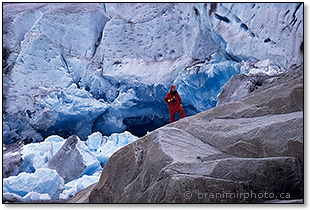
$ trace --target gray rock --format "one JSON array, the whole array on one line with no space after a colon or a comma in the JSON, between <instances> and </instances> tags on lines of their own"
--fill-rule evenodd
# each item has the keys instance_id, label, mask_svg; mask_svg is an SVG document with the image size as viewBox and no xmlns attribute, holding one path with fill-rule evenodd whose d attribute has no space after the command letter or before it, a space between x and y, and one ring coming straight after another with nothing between
<instances>
[{"instance_id":1,"label":"gray rock","mask_svg":"<svg viewBox=\"0 0 310 210\"><path fill-rule=\"evenodd\" d=\"M286 200L303 199L303 72L301 67L280 76L271 82L255 90L238 101L227 103L202 113L178 121L167 125L124 147L112 155L103 170L100 180L89 195L89 203L232 203L260 203L279 198L280 193L286 193Z\"/></svg>"},{"instance_id":2,"label":"gray rock","mask_svg":"<svg viewBox=\"0 0 310 210\"><path fill-rule=\"evenodd\" d=\"M244 107L241 111L245 112L245 109L250 109L250 105L256 105L256 113L253 113L252 116L261 114L262 115L266 114L265 108L269 110L267 114L289 113L290 112L303 110L303 64L287 73L275 76L261 75L254 75L250 76L241 74L233 76L225 85L222 92L218 96L218 100L217 107L226 103L236 101L240 99L239 103L249 105ZM232 113L230 111L225 113ZM251 111L254 111L252 107ZM239 117L238 115L233 117Z\"/></svg>"},{"instance_id":3,"label":"gray rock","mask_svg":"<svg viewBox=\"0 0 310 210\"><path fill-rule=\"evenodd\" d=\"M59 150L47 163L48 168L55 169L58 173L64 180L66 182L71 180L82 175L87 170L95 169L99 167L99 162L93 157L89 156L87 160L83 156L87 155L87 151L80 152L81 147L86 147L84 143L75 135L70 136Z\"/></svg>"},{"instance_id":4,"label":"gray rock","mask_svg":"<svg viewBox=\"0 0 310 210\"><path fill-rule=\"evenodd\" d=\"M66 182L82 174L82 173L86 167L81 164L82 155L77 151L76 146L78 140L77 136L73 135L68 138L64 144L55 155L52 159L48 161L47 166L51 169L55 169L58 173L64 180Z\"/></svg>"},{"instance_id":5,"label":"gray rock","mask_svg":"<svg viewBox=\"0 0 310 210\"><path fill-rule=\"evenodd\" d=\"M76 194L73 198L68 201L68 203L88 203L89 201L89 195L93 188L95 187L96 183L93 184L87 187L81 191Z\"/></svg>"},{"instance_id":6,"label":"gray rock","mask_svg":"<svg viewBox=\"0 0 310 210\"><path fill-rule=\"evenodd\" d=\"M167 125L170 127L176 127L189 133L207 143L225 152L235 155L245 157L259 157L288 156L297 157L303 164L303 68L299 67L291 71L278 77L271 83L266 85L237 101L224 104L207 111L181 121Z\"/></svg>"},{"instance_id":7,"label":"gray rock","mask_svg":"<svg viewBox=\"0 0 310 210\"><path fill-rule=\"evenodd\" d=\"M222 154L222 152L202 142L198 139L187 133L174 128L164 128L156 130L146 137L134 142L119 150L109 160L106 164L103 171L99 182L90 195L90 202L116 202L121 201L122 193L129 184L128 191L134 188L140 191L135 192L135 197L142 195L141 191L145 191L163 176L161 169L173 162L174 160L178 160L182 162L200 162L199 157L202 157L211 155ZM103 177L109 178L107 180L110 184L102 182ZM101 186L108 189L103 192L99 186ZM111 176L110 172L118 175L115 176ZM191 141L184 141L184 139L191 139ZM193 153L188 151L196 151Z\"/></svg>"},{"instance_id":8,"label":"gray rock","mask_svg":"<svg viewBox=\"0 0 310 210\"><path fill-rule=\"evenodd\" d=\"M270 200L263 202L266 203L281 204L298 204L296 203L300 204L304 204L304 200L302 199L287 200L273 199L275 200Z\"/></svg>"},{"instance_id":9,"label":"gray rock","mask_svg":"<svg viewBox=\"0 0 310 210\"><path fill-rule=\"evenodd\" d=\"M270 76L265 74L251 75L239 74L231 77L231 78L223 87L223 88L222 92L218 95L217 100L217 106L221 105L222 104L235 101L240 99L246 96L255 90L271 82L276 76Z\"/></svg>"},{"instance_id":10,"label":"gray rock","mask_svg":"<svg viewBox=\"0 0 310 210\"><path fill-rule=\"evenodd\" d=\"M6 178L10 176L14 176L18 174L20 171L20 167L23 161L21 152L21 148L24 146L23 142L19 141L9 145L4 145L3 152L3 178Z\"/></svg>"},{"instance_id":11,"label":"gray rock","mask_svg":"<svg viewBox=\"0 0 310 210\"><path fill-rule=\"evenodd\" d=\"M1 200L5 203L15 203L22 202L22 197L14 193L10 193L6 192L7 193L3 193L3 200Z\"/></svg>"},{"instance_id":12,"label":"gray rock","mask_svg":"<svg viewBox=\"0 0 310 210\"><path fill-rule=\"evenodd\" d=\"M255 157L259 158L264 157L276 157L283 156L296 157L303 163L303 111L291 113L250 118L223 119L201 120L202 116L197 118L193 117L189 121L184 120L170 126L176 127L189 133L204 142L209 144L218 149L224 152L241 157Z\"/></svg>"},{"instance_id":13,"label":"gray rock","mask_svg":"<svg viewBox=\"0 0 310 210\"><path fill-rule=\"evenodd\" d=\"M283 192L287 192L295 195L299 189L301 181L301 167L297 158L289 157L257 158L245 158L235 157L231 155L224 157L221 151L203 142L184 131L174 128L161 128L116 152L107 163L103 171L99 182L90 194L89 203L115 203L119 202L130 203L214 203L224 202L233 203L237 202L240 203L263 202L265 200L258 194L267 192L275 195ZM240 194L247 194L252 194L252 198L243 198ZM214 196L219 193L217 197Z\"/></svg>"},{"instance_id":14,"label":"gray rock","mask_svg":"<svg viewBox=\"0 0 310 210\"><path fill-rule=\"evenodd\" d=\"M302 66L282 75L274 81L267 85L254 91L248 95L239 100L232 102L220 105L214 108L198 114L192 117L188 117L185 121L183 119L182 123L187 124L191 124L192 119L205 121L215 119L226 119L249 118L261 116L281 114L303 111L303 102L304 104L303 95L303 68ZM179 122L167 125L170 126L178 126Z\"/></svg>"}]
</instances>

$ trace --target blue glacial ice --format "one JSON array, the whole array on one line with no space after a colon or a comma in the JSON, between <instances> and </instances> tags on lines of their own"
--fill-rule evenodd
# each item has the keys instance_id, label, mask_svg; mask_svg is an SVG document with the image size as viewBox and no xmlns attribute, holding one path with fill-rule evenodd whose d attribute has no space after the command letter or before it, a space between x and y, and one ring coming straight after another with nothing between
<instances>
[{"instance_id":1,"label":"blue glacial ice","mask_svg":"<svg viewBox=\"0 0 310 210\"><path fill-rule=\"evenodd\" d=\"M129 131L135 135L140 136L169 122L168 106L162 101L171 84L175 84L183 100L184 111L189 116L214 107L222 87L234 74L243 73L271 72L275 74L286 71L293 65L298 65L302 62L303 34L302 4L249 4L228 4L224 3L211 4L195 3L133 4L95 3L84 4L82 9L79 4L36 4L4 5L4 72L3 87L5 91L3 137L5 145L20 140L27 142L39 142L51 135L59 135L66 138L74 133L84 140L93 132L99 131L104 135Z\"/></svg>"},{"instance_id":2,"label":"blue glacial ice","mask_svg":"<svg viewBox=\"0 0 310 210\"><path fill-rule=\"evenodd\" d=\"M64 139L58 136L54 135L45 139L43 142L39 143L34 143L25 145L22 149L22 157L23 161L21 165L20 171L23 172L31 173L35 172L35 170L43 167L57 152L61 147L65 141Z\"/></svg>"},{"instance_id":3,"label":"blue glacial ice","mask_svg":"<svg viewBox=\"0 0 310 210\"><path fill-rule=\"evenodd\" d=\"M104 136L99 132L94 133L89 136L87 142L86 140L86 144L94 156L99 160L101 165L104 166L105 164L113 153L122 147L138 139L138 137L134 136L126 130L124 133L118 134L115 133L108 137Z\"/></svg>"},{"instance_id":4,"label":"blue glacial ice","mask_svg":"<svg viewBox=\"0 0 310 210\"><path fill-rule=\"evenodd\" d=\"M221 92L222 88L227 81L234 75L240 73L241 69L241 65L238 63L231 60L227 60L224 55L219 53L216 53L211 56L211 60L209 62L201 61L196 62L196 64L186 68L186 70L181 72L177 78L174 83L176 86L179 93L182 98L185 110L190 114L194 114L216 106L217 99L217 95Z\"/></svg>"},{"instance_id":5,"label":"blue glacial ice","mask_svg":"<svg viewBox=\"0 0 310 210\"><path fill-rule=\"evenodd\" d=\"M22 198L23 203L24 202L31 201L46 201L51 200L51 196L47 193L43 193L43 194L35 192L30 192Z\"/></svg>"},{"instance_id":6,"label":"blue glacial ice","mask_svg":"<svg viewBox=\"0 0 310 210\"><path fill-rule=\"evenodd\" d=\"M64 181L58 174L55 170L45 168L41 168L32 173L27 173L23 172L16 176L13 176L3 179L3 188L6 188L7 192L14 193L22 197L26 196L30 192L36 192L42 194L46 193L52 198L50 199L55 199L59 197L59 194L63 191L64 187Z\"/></svg>"},{"instance_id":7,"label":"blue glacial ice","mask_svg":"<svg viewBox=\"0 0 310 210\"><path fill-rule=\"evenodd\" d=\"M163 100L171 85L175 85L183 101L183 106L187 117L217 106L217 96L226 82L234 75L239 73L254 74L261 72L272 75L281 73L303 62L303 4L299 3L167 3L160 4L126 3L106 3L72 4L37 3L31 4L3 4L3 11L3 144L10 144L17 141L24 141L27 145L23 147L20 175L8 178L14 184L28 186L22 193L10 188L5 188L6 196L19 200L38 199L47 199L46 193L53 199L58 196L61 190L53 193L42 190L34 190L24 182L26 176L32 180L40 173L54 173L45 168L46 164L57 152L67 138L74 134L80 137L80 151L91 164L78 178L85 186L95 181L90 176L101 168L116 150L155 129L170 122L168 106ZM66 188L61 193L62 198L70 198L82 187L73 179L71 184L59 185L59 189Z\"/></svg>"},{"instance_id":8,"label":"blue glacial ice","mask_svg":"<svg viewBox=\"0 0 310 210\"><path fill-rule=\"evenodd\" d=\"M81 175L65 183L62 177L56 171L48 168L46 163L57 153L66 140L59 136L55 135L50 136L40 143L31 143L23 146L22 151L22 157L23 161L20 167L20 173L16 176L11 176L5 179L3 183L4 194L5 198L12 200L13 199L20 201L41 200L58 199L56 198L67 199L71 198L82 189L98 181L101 173L102 168L113 153L122 147L138 139L139 138L126 131L126 132L109 136L103 136L100 132L96 132L88 136L86 141L77 140L77 148L81 155L86 168Z\"/></svg>"},{"instance_id":9,"label":"blue glacial ice","mask_svg":"<svg viewBox=\"0 0 310 210\"><path fill-rule=\"evenodd\" d=\"M76 194L90 185L98 182L101 174L101 171L98 171L91 175L84 175L81 177L73 180L65 184L65 188L64 189L59 196L59 199L69 199L76 195Z\"/></svg>"}]
</instances>

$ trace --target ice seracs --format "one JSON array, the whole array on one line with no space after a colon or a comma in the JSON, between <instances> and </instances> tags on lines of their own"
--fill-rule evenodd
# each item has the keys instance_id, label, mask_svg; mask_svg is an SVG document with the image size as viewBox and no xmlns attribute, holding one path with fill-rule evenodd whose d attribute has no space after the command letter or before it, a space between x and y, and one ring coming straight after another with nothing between
<instances>
[{"instance_id":1,"label":"ice seracs","mask_svg":"<svg viewBox=\"0 0 310 210\"><path fill-rule=\"evenodd\" d=\"M23 147L21 152L23 161L21 165L20 171L23 172L33 173L35 170L43 167L58 151L62 146L64 144L65 140L59 136L54 135L47 138L43 142L39 143L28 144L24 146Z\"/></svg>"},{"instance_id":2,"label":"ice seracs","mask_svg":"<svg viewBox=\"0 0 310 210\"><path fill-rule=\"evenodd\" d=\"M7 175L17 175L21 172L33 173L42 168L54 157L69 136L75 135L79 138L72 154L77 155L83 166L77 164L78 173L66 178L67 183L81 177L91 175L101 168L115 151L128 143L169 122L169 111L163 99L173 83L183 100L183 107L188 117L216 106L219 94L228 80L234 75L242 73L249 74L263 73L273 75L288 71L291 66L299 66L303 61L303 3L128 3L101 3L79 4L63 3L17 4L3 3L3 94L3 142L8 149L8 144L16 142L24 142L23 151L7 153L6 158L12 157L13 166L6 170ZM248 88L237 87L235 91L246 95L252 87L248 80L241 84ZM18 196L13 196L11 191L7 191L6 197L19 200ZM72 196L74 191L68 187L64 197ZM37 199L39 195L34 193L23 199ZM128 130L131 134L123 133ZM238 98L233 95L232 99Z\"/></svg>"},{"instance_id":3,"label":"ice seracs","mask_svg":"<svg viewBox=\"0 0 310 210\"><path fill-rule=\"evenodd\" d=\"M65 184L65 188L64 189L59 196L59 199L62 199L67 200L71 198L79 192L87 187L92 184L98 182L101 174L101 171L97 171L99 172L96 172L92 175L84 175L81 177L71 181Z\"/></svg>"},{"instance_id":4,"label":"ice seracs","mask_svg":"<svg viewBox=\"0 0 310 210\"><path fill-rule=\"evenodd\" d=\"M124 133L118 134L115 133L108 137L104 136L99 132L94 133L89 136L87 142L86 140L86 144L94 156L99 160L101 165L104 166L107 161L113 153L122 147L138 139L138 137L134 136L130 133L126 131Z\"/></svg>"},{"instance_id":5,"label":"ice seracs","mask_svg":"<svg viewBox=\"0 0 310 210\"><path fill-rule=\"evenodd\" d=\"M21 162L12 169L14 173L7 173L7 176L4 180L3 191L4 189L4 200L10 202L17 202L44 201L52 199L62 199L66 200L71 198L82 189L94 183L98 182L102 168L108 160L112 154L122 147L138 139L139 138L128 132L117 134L116 133L110 136L103 136L100 132L96 132L88 136L87 141L82 141L76 136L71 136L68 140L56 135L50 136L40 143L32 143L25 145L21 144L19 149ZM7 154L12 157L14 152L9 145L5 150L9 150ZM53 182L56 183L51 187Z\"/></svg>"},{"instance_id":6,"label":"ice seracs","mask_svg":"<svg viewBox=\"0 0 310 210\"><path fill-rule=\"evenodd\" d=\"M3 179L3 188L4 188L11 193L17 194L22 197L26 196L30 192L36 192L42 194L46 193L53 199L57 198L64 188L64 181L58 174L55 170L45 168L41 168L32 173L27 173L23 172L16 176L12 176L8 178Z\"/></svg>"},{"instance_id":7,"label":"ice seracs","mask_svg":"<svg viewBox=\"0 0 310 210\"><path fill-rule=\"evenodd\" d=\"M233 75L241 73L256 73L263 70L273 74L287 71L290 66L302 63L303 35L303 4L297 3L252 3L164 3L158 4L132 3L82 4L51 4L20 4L14 8L9 4L4 4L4 62L5 66L4 83L5 96L4 105L4 140L6 144L19 140L30 142L40 142L49 135L58 134L67 137L76 133L83 141L92 133L98 131L105 135L127 130L140 137L146 133L169 122L169 115L162 98L171 85L175 84L184 102L183 107L189 116L213 107L217 104L217 97L223 86ZM26 25L24 19L28 20Z\"/></svg>"}]
</instances>

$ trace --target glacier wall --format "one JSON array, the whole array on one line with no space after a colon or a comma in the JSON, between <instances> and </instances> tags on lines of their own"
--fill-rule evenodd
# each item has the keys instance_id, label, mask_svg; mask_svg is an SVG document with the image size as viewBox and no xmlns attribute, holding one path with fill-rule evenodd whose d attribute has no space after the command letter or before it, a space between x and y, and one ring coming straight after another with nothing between
<instances>
[{"instance_id":1,"label":"glacier wall","mask_svg":"<svg viewBox=\"0 0 310 210\"><path fill-rule=\"evenodd\" d=\"M283 72L303 62L303 4L299 3L205 3L54 3L3 3L3 137L5 145L20 140L27 142L39 142L50 135L56 134L65 138L72 134L78 135L84 141L89 135L97 130L106 135L127 130L139 137L151 130L169 122L169 111L163 99L172 84L176 85L183 100L183 105L187 115L192 115L216 106L217 97L223 86L234 74L251 72L252 68L266 71Z\"/></svg>"},{"instance_id":2,"label":"glacier wall","mask_svg":"<svg viewBox=\"0 0 310 210\"><path fill-rule=\"evenodd\" d=\"M214 6L214 15L211 15L214 30L221 35L226 42L226 51L230 54L246 61L256 62L269 59L272 64L286 71L293 66L303 63L303 3L292 4L288 3L252 3L240 4L226 3L220 4Z\"/></svg>"}]
</instances>

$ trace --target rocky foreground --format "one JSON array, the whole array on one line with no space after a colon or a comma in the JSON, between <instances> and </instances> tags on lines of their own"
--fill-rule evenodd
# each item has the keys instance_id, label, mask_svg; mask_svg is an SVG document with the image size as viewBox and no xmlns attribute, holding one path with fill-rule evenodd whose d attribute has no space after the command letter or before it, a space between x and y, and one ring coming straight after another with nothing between
<instances>
[{"instance_id":1,"label":"rocky foreground","mask_svg":"<svg viewBox=\"0 0 310 210\"><path fill-rule=\"evenodd\" d=\"M194 116L183 119L156 130L114 153L105 165L98 183L90 193L86 193L85 201L92 203L241 203L284 202L303 202L303 110L303 67L301 66L285 74L271 78L266 78L253 86L244 85L242 98L234 97L239 94L237 89L233 87L236 82L229 82L225 85L228 89L237 91L229 93L223 95L217 107ZM238 87L241 81L245 81L242 75L236 75L231 80L239 80ZM256 81L253 76L251 81Z\"/></svg>"}]
</instances>

